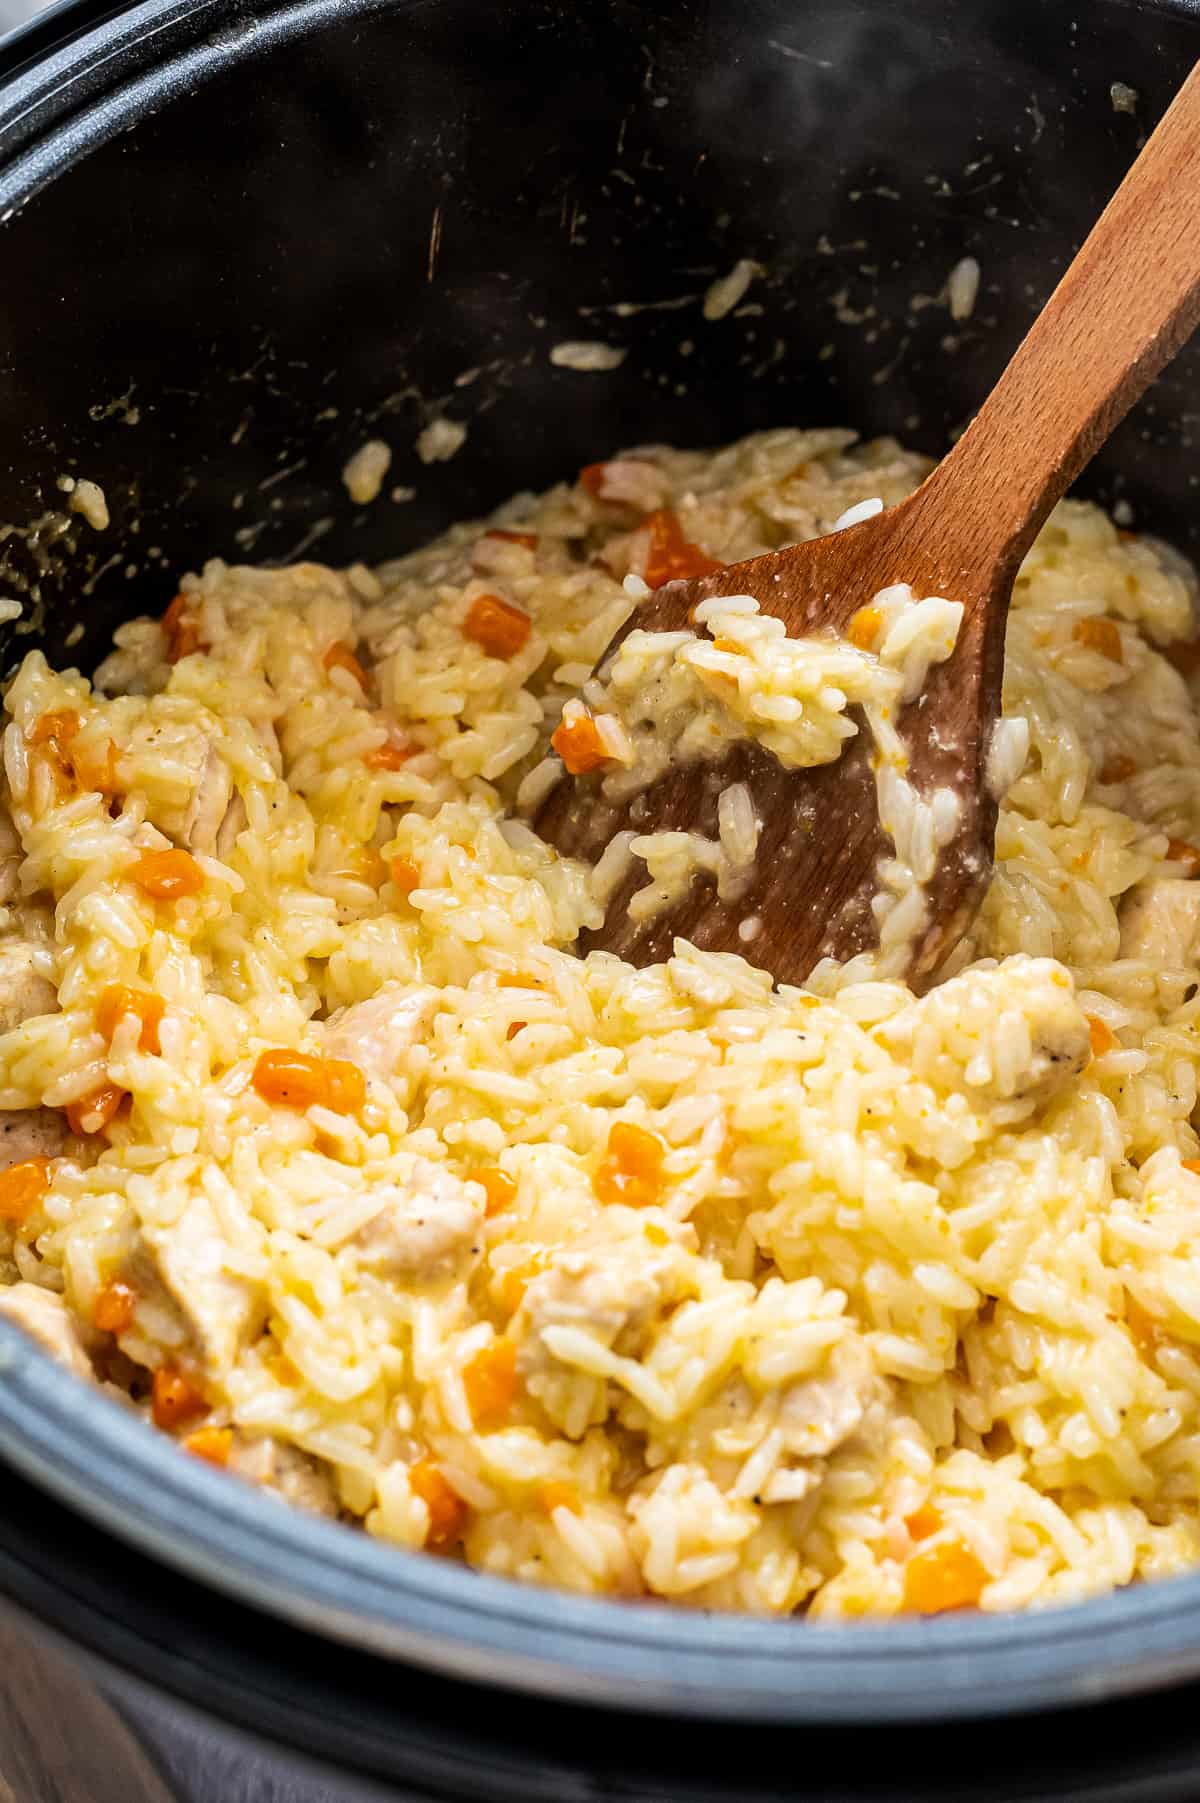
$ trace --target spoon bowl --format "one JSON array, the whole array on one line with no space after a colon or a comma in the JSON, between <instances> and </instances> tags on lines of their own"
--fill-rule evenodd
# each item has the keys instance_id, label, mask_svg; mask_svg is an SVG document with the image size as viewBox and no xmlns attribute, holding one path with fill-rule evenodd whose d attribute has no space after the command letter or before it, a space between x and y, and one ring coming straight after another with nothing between
<instances>
[{"instance_id":1,"label":"spoon bowl","mask_svg":"<svg viewBox=\"0 0 1200 1803\"><path fill-rule=\"evenodd\" d=\"M897 716L911 788L925 802L944 790L955 802L955 820L922 887L923 908L893 973L926 985L969 927L990 878L1004 758L992 758L1000 716L1005 627L1012 588L1022 560L1051 509L1200 319L1200 64L1189 76L973 422L918 490L898 506L827 536L655 589L640 603L596 666L602 676L630 631L675 632L692 628L697 606L717 596L750 596L794 638L843 638L855 614L888 587L906 583L917 598L939 596L962 605L955 647ZM645 878L634 863L609 894L604 924L580 941L643 965L668 957L679 935L706 950L739 952L782 982L802 982L822 959L846 960L880 945L880 865L894 850L879 814L871 735L860 727L836 762L790 770L751 738L736 742L720 759L679 763L618 804L605 800L602 771L559 779L539 809L536 830L562 853L595 862L619 832L682 831L716 839L721 791L744 783L759 827L753 872L734 900L723 900L706 876L651 918L631 919L628 903Z\"/></svg>"}]
</instances>

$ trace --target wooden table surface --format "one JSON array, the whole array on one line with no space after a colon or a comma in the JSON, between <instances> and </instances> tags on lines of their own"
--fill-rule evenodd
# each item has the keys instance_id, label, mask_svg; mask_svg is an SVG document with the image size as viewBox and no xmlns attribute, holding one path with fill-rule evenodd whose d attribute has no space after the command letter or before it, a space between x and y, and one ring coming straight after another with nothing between
<instances>
[{"instance_id":1,"label":"wooden table surface","mask_svg":"<svg viewBox=\"0 0 1200 1803\"><path fill-rule=\"evenodd\" d=\"M137 1705L137 1734L74 1662L5 1617L0 1617L0 1803L351 1803L350 1793L257 1754L154 1705Z\"/></svg>"},{"instance_id":2,"label":"wooden table surface","mask_svg":"<svg viewBox=\"0 0 1200 1803\"><path fill-rule=\"evenodd\" d=\"M180 1803L119 1716L87 1680L55 1652L33 1642L6 1620L0 1623L0 1803Z\"/></svg>"}]
</instances>

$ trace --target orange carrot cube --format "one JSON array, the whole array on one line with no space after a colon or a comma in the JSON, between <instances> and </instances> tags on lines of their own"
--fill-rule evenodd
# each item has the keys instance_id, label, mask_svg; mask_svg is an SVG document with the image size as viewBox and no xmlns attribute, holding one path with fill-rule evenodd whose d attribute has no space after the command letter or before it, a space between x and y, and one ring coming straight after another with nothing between
<instances>
[{"instance_id":1,"label":"orange carrot cube","mask_svg":"<svg viewBox=\"0 0 1200 1803\"><path fill-rule=\"evenodd\" d=\"M50 1159L43 1157L35 1157L13 1165L0 1174L0 1218L15 1225L23 1223L43 1199L50 1185Z\"/></svg>"},{"instance_id":2,"label":"orange carrot cube","mask_svg":"<svg viewBox=\"0 0 1200 1803\"><path fill-rule=\"evenodd\" d=\"M509 659L521 651L529 639L532 628L532 616L497 595L486 594L479 597L471 604L462 627L464 636L479 645L488 656L500 659Z\"/></svg>"},{"instance_id":3,"label":"orange carrot cube","mask_svg":"<svg viewBox=\"0 0 1200 1803\"><path fill-rule=\"evenodd\" d=\"M165 1012L165 1002L151 992L120 984L107 986L100 996L96 1012L97 1027L104 1038L111 1042L122 1019L131 1014L140 1021L139 1049L154 1054L160 1053L159 1028Z\"/></svg>"},{"instance_id":4,"label":"orange carrot cube","mask_svg":"<svg viewBox=\"0 0 1200 1803\"><path fill-rule=\"evenodd\" d=\"M174 848L143 852L127 872L131 880L153 899L173 901L198 894L204 888L204 875L196 859L187 851Z\"/></svg>"}]
</instances>

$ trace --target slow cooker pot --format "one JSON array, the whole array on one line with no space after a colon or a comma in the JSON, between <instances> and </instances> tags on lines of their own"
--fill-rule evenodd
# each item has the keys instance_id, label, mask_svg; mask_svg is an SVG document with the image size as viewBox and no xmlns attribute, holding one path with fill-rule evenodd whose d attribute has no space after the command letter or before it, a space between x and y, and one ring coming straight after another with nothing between
<instances>
[{"instance_id":1,"label":"slow cooker pot","mask_svg":"<svg viewBox=\"0 0 1200 1803\"><path fill-rule=\"evenodd\" d=\"M0 46L0 592L26 604L0 651L7 663L32 646L88 667L122 618L165 606L181 572L207 558L367 560L413 546L450 522L634 442L712 443L773 423L848 423L938 452L978 402L1200 49L1200 17L1191 5L1019 0L304 0L295 4L152 0L123 8L76 0ZM298 1514L198 1464L59 1370L0 1322L0 1590L105 1666L112 1684L142 1687L355 1773L429 1798L1182 1797L1200 1771L1200 1575L1024 1618L961 1617L835 1629L603 1603L514 1587ZM1089 490L1187 550L1196 540L1200 350L1180 359L1089 472ZM339 480L343 462L369 436L395 452L384 495L357 508ZM703 319L698 297L743 256L762 266L743 304L719 322ZM62 476L100 482L112 516L104 532L63 509ZM606 374L556 365L551 347L583 338L627 352ZM965 255L981 266L975 311L955 321L943 301L949 271ZM415 441L438 418L468 428L454 459L426 465Z\"/></svg>"}]
</instances>

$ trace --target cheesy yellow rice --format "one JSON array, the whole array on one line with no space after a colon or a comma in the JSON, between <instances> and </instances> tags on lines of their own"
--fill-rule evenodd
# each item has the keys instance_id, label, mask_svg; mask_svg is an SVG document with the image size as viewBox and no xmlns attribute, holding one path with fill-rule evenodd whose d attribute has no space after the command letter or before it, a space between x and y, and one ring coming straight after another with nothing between
<instances>
[{"instance_id":1,"label":"cheesy yellow rice","mask_svg":"<svg viewBox=\"0 0 1200 1803\"><path fill-rule=\"evenodd\" d=\"M999 820L996 874L976 924L939 984L919 999L896 977L823 967L806 989L779 989L749 962L687 946L648 970L571 948L600 912L593 873L555 856L528 824L547 750L631 603L623 583L739 559L831 529L849 508L910 493L926 465L888 439L860 446L848 431L774 430L713 453L642 447L375 570L206 566L160 619L126 624L93 681L29 653L5 693L0 877L0 1311L200 1458L404 1548L575 1591L822 1618L1051 1604L1195 1566L1200 1556L1200 995L1200 724L1186 671L1197 630L1194 577L1178 556L1078 501L1060 505L1022 569L1009 630L1005 704L1012 783Z\"/></svg>"}]
</instances>

